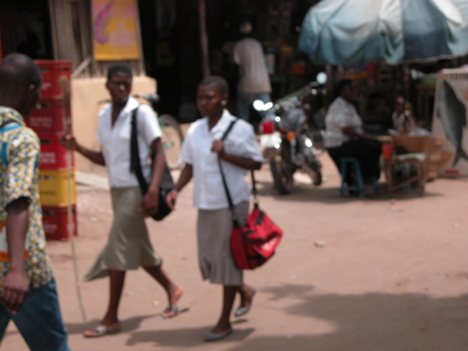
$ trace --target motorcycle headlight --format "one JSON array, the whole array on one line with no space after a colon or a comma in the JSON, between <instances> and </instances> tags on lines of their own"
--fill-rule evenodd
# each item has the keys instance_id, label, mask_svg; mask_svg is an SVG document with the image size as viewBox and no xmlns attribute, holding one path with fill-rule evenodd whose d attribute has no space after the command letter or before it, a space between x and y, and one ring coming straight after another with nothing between
<instances>
[{"instance_id":1,"label":"motorcycle headlight","mask_svg":"<svg viewBox=\"0 0 468 351\"><path fill-rule=\"evenodd\" d=\"M299 129L304 122L306 117L303 110L295 108L296 109L292 109L285 111L283 118L281 120L281 127L286 130L295 130Z\"/></svg>"},{"instance_id":2,"label":"motorcycle headlight","mask_svg":"<svg viewBox=\"0 0 468 351\"><path fill-rule=\"evenodd\" d=\"M257 111L263 111L264 109L264 105L265 105L263 101L261 100L255 100L252 105L253 105L253 108Z\"/></svg>"}]
</instances>

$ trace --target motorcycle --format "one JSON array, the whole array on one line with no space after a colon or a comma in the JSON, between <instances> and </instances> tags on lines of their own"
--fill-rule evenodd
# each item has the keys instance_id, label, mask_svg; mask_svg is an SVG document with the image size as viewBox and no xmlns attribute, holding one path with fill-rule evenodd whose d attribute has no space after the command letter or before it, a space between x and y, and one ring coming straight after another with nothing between
<instances>
[{"instance_id":1,"label":"motorcycle","mask_svg":"<svg viewBox=\"0 0 468 351\"><path fill-rule=\"evenodd\" d=\"M309 126L309 120L307 112L310 99L319 93L324 94L324 90L314 82L298 91L279 100L275 104L271 103L265 104L258 100L254 104L255 109L264 115L259 127L260 135L260 144L264 158L269 162L271 172L275 188L282 195L291 193L294 185L294 175L295 171L301 171L309 175L313 184L318 187L322 182L322 166L318 157L320 153L319 148L320 132L313 131Z\"/></svg>"}]
</instances>

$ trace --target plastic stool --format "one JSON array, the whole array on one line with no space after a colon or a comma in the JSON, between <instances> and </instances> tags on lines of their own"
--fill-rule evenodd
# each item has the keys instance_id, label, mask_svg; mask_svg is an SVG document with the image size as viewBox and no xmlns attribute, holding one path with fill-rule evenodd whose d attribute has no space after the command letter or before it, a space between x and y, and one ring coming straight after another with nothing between
<instances>
[{"instance_id":1,"label":"plastic stool","mask_svg":"<svg viewBox=\"0 0 468 351\"><path fill-rule=\"evenodd\" d=\"M356 191L360 197L364 195L365 186L363 177L361 169L358 160L355 158L339 158L341 180L340 195L344 196L346 191L350 194L350 191ZM347 183L348 168L349 166L349 171L354 172L355 177L352 185Z\"/></svg>"}]
</instances>

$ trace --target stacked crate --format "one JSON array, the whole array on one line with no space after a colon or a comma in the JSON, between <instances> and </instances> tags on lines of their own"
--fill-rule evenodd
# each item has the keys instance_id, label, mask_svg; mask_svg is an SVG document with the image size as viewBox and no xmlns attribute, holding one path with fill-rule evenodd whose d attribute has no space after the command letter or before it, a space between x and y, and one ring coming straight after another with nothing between
<instances>
[{"instance_id":1,"label":"stacked crate","mask_svg":"<svg viewBox=\"0 0 468 351\"><path fill-rule=\"evenodd\" d=\"M71 132L70 70L70 63L66 61L39 60L35 62L41 70L43 80L42 84L41 97L38 107L32 111L28 121L28 126L36 132L40 140L41 152L39 167L39 181L40 197L42 208L44 229L48 240L65 240L69 238L71 233L68 224L72 221L74 235L77 236L76 215L76 194L74 160L73 152L70 156L70 165L67 164L67 150L60 140L64 135ZM67 206L71 206L71 215L69 210Z\"/></svg>"}]
</instances>

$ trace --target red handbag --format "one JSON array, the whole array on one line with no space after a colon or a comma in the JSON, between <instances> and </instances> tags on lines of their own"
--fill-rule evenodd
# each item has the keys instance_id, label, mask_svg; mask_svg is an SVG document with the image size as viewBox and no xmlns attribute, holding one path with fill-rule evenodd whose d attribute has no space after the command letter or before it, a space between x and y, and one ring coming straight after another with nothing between
<instances>
[{"instance_id":1,"label":"red handbag","mask_svg":"<svg viewBox=\"0 0 468 351\"><path fill-rule=\"evenodd\" d=\"M281 240L283 235L282 229L274 223L266 213L259 208L254 172L251 170L252 188L252 194L254 198L254 207L245 224L240 225L234 210L234 205L227 184L219 157L218 162L226 195L231 213L233 224L230 240L231 253L235 264L239 269L254 269L262 265L274 255L275 251ZM228 127L224 133L221 140L225 139L235 123L235 119Z\"/></svg>"},{"instance_id":2,"label":"red handbag","mask_svg":"<svg viewBox=\"0 0 468 351\"><path fill-rule=\"evenodd\" d=\"M262 265L274 255L276 248L279 244L283 235L282 229L275 224L266 213L261 210L256 203L253 210L244 225L240 226L235 221L230 240L231 250L232 256L236 266L240 269L253 269Z\"/></svg>"}]
</instances>

